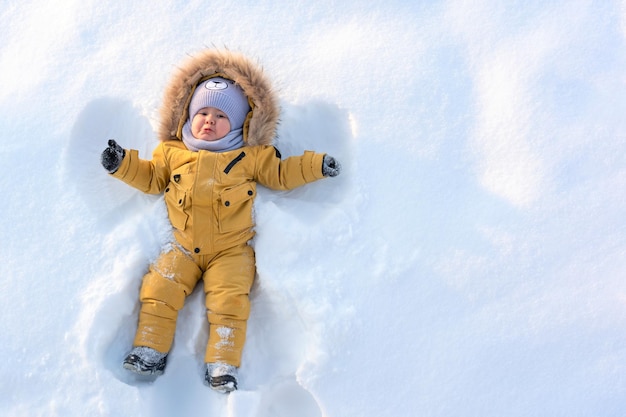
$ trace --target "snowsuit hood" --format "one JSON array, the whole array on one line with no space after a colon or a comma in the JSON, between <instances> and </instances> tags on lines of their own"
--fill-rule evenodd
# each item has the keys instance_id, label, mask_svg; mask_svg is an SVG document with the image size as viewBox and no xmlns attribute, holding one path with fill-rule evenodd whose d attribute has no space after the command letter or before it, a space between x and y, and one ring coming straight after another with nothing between
<instances>
[{"instance_id":1,"label":"snowsuit hood","mask_svg":"<svg viewBox=\"0 0 626 417\"><path fill-rule=\"evenodd\" d=\"M206 49L192 56L180 64L177 68L165 90L163 102L160 111L160 124L158 132L158 136L161 141L174 140L182 140L182 127L189 117L188 110L190 100L197 86L202 82L213 77L220 76L232 80L242 88L247 97L252 110L248 113L243 129L244 144L248 146L265 145L272 145L275 136L280 112L276 95L267 77L260 66L246 57L239 53L223 49Z\"/></svg>"}]
</instances>

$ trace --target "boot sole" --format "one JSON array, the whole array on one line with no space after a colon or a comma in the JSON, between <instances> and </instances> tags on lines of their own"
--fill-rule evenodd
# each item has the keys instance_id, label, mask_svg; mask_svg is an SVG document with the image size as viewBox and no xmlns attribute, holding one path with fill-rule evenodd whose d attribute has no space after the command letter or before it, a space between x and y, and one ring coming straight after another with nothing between
<instances>
[{"instance_id":1,"label":"boot sole","mask_svg":"<svg viewBox=\"0 0 626 417\"><path fill-rule=\"evenodd\" d=\"M140 358L133 356L123 362L123 368L142 376L158 376L164 373L165 364L161 365L160 364L148 366L142 362Z\"/></svg>"}]
</instances>

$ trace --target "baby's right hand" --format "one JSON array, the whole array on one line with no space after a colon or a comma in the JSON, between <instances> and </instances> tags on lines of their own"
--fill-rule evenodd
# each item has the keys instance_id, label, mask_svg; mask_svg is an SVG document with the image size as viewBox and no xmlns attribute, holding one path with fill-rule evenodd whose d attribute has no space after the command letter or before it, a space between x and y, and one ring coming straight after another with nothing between
<instances>
[{"instance_id":1,"label":"baby's right hand","mask_svg":"<svg viewBox=\"0 0 626 417\"><path fill-rule=\"evenodd\" d=\"M122 147L117 144L115 140L111 139L108 142L108 147L102 152L101 157L101 163L104 168L111 174L115 173L118 169L125 155L125 151Z\"/></svg>"}]
</instances>

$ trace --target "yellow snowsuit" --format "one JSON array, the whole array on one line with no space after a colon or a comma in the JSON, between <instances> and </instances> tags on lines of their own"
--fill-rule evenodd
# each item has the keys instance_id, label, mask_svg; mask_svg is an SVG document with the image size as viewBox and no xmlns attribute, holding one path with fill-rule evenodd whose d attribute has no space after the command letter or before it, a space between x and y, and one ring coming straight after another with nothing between
<instances>
[{"instance_id":1,"label":"yellow snowsuit","mask_svg":"<svg viewBox=\"0 0 626 417\"><path fill-rule=\"evenodd\" d=\"M254 252L247 242L254 236L252 212L257 182L270 188L282 190L291 189L322 178L322 154L307 152L303 155L282 160L277 150L271 146L255 146L222 153L188 151L182 141L172 140L160 144L155 150L151 161L138 159L137 151L129 151L114 176L146 193L158 194L164 192L169 216L176 240L151 267L144 279L140 294L142 306L134 345L151 347L161 352L169 352L173 340L178 312L184 305L185 297L191 293L199 279L203 278L208 320L210 324L209 337L205 358L205 362L223 362L239 367L250 306L248 296L255 274Z\"/></svg>"},{"instance_id":2,"label":"yellow snowsuit","mask_svg":"<svg viewBox=\"0 0 626 417\"><path fill-rule=\"evenodd\" d=\"M250 307L248 296L255 276L254 252L248 243L254 234L252 211L258 183L273 189L287 190L321 179L323 154L308 151L301 155L282 160L278 151L271 145L279 115L277 101L261 71L242 56L226 51L207 50L182 65L166 91L161 113L160 143L154 151L151 161L140 159L136 150L127 151L120 167L113 176L144 192L155 194L164 193L169 217L174 230L175 240L150 267L149 272L144 277L140 292L141 308L134 346L147 346L164 353L169 352L173 341L178 312L200 279L204 282L209 333L205 357L206 363L221 362L239 367L241 359ZM196 85L206 79L217 75L232 79L240 85L248 97L252 109L244 127L244 147L229 152L189 151L181 140L181 126L188 117L188 103Z\"/></svg>"}]
</instances>

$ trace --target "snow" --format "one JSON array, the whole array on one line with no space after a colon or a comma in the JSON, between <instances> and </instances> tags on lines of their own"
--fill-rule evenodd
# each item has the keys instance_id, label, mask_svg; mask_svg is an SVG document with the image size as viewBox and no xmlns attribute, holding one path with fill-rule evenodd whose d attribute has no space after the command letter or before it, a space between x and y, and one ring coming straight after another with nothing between
<instances>
[{"instance_id":1,"label":"snow","mask_svg":"<svg viewBox=\"0 0 626 417\"><path fill-rule=\"evenodd\" d=\"M428 416L621 416L626 406L626 118L626 1L524 1L475 0L266 2L136 1L131 2L26 0L1 3L0 50L0 182L4 196L1 230L0 416L186 416L213 415L273 417ZM212 45L240 51L259 61L277 86L283 108L278 143L283 157L310 149L335 155L345 169L341 175L291 192L261 191L256 201L258 270L238 392L222 396L203 385L203 353L207 333L201 288L192 293L181 315L166 373L154 381L134 378L121 368L121 361L130 348L136 324L140 279L171 235L162 198L143 195L105 174L98 157L110 138L148 158L156 143L157 112L164 86L175 67L186 55Z\"/></svg>"}]
</instances>

